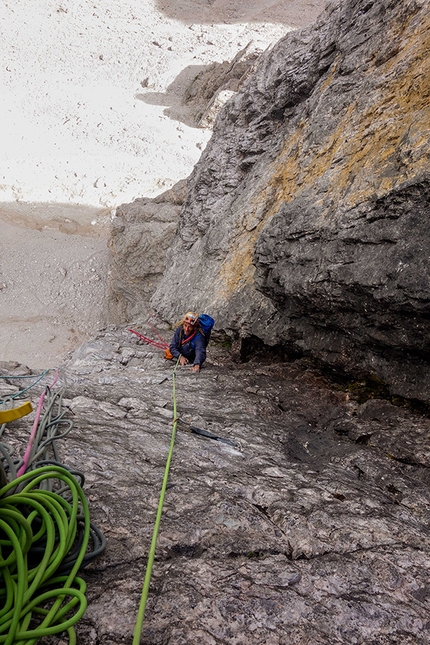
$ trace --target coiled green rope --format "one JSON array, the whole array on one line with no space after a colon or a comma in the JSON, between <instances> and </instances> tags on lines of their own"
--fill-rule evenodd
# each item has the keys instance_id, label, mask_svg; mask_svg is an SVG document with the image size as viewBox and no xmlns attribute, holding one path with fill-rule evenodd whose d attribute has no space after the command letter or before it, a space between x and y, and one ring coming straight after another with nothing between
<instances>
[{"instance_id":1,"label":"coiled green rope","mask_svg":"<svg viewBox=\"0 0 430 645\"><path fill-rule=\"evenodd\" d=\"M40 637L67 631L70 645L76 645L76 636L73 626L83 615L86 609L85 582L76 575L85 557L90 535L90 519L88 505L81 487L71 473L60 466L52 465L35 469L10 482L0 490L0 579L4 582L0 586L0 643L7 645L34 645ZM80 548L68 575L58 576L58 569L73 546L79 531L81 531ZM50 479L58 480L63 489L67 487L67 499L50 490L40 489Z\"/></svg>"}]
</instances>

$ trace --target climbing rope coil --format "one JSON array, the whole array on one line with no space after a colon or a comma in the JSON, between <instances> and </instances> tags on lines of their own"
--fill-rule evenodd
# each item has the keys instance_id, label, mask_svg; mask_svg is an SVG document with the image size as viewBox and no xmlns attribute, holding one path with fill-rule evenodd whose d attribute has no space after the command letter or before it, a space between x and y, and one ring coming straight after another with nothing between
<instances>
[{"instance_id":1,"label":"climbing rope coil","mask_svg":"<svg viewBox=\"0 0 430 645\"><path fill-rule=\"evenodd\" d=\"M103 534L91 523L88 505L83 491L84 477L82 473L70 469L60 463L55 441L67 435L72 427L72 422L65 418L66 411L62 406L64 388L52 391L58 380L58 370L51 385L45 387L38 404L29 442L23 458L14 457L14 446L2 442L7 423L33 411L30 403L11 408L12 403L39 382L47 373L34 377L32 385L0 401L0 645L33 645L42 637L67 632L70 645L76 645L75 623L83 616L87 604L85 594L86 584L77 573L104 550L106 544ZM7 379L28 377L2 376Z\"/></svg>"}]
</instances>

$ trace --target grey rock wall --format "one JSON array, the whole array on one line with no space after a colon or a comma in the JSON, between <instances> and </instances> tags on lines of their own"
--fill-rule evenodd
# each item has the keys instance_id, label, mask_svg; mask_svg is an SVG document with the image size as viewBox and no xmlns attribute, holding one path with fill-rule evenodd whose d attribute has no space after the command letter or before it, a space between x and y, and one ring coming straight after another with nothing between
<instances>
[{"instance_id":1,"label":"grey rock wall","mask_svg":"<svg viewBox=\"0 0 430 645\"><path fill-rule=\"evenodd\" d=\"M108 305L110 322L122 323L138 319L147 319L150 306L149 302L162 277L165 267L165 255L174 238L180 209L185 197L185 181L180 181L173 188L154 199L145 198L137 199L130 204L124 204L117 208L112 224L110 239L110 273L108 282L109 290Z\"/></svg>"},{"instance_id":2,"label":"grey rock wall","mask_svg":"<svg viewBox=\"0 0 430 645\"><path fill-rule=\"evenodd\" d=\"M289 34L263 56L242 89L225 105L216 122L213 137L189 180L187 197L181 211L177 235L167 254L167 269L151 302L168 322L177 319L188 307L211 312L220 328L241 339L255 339L313 357L342 372L371 375L387 383L391 395L430 401L429 335L429 245L430 25L429 0L350 0L330 5L312 27Z\"/></svg>"},{"instance_id":3,"label":"grey rock wall","mask_svg":"<svg viewBox=\"0 0 430 645\"><path fill-rule=\"evenodd\" d=\"M225 349L211 342L205 368L197 375L182 367L176 372L176 414L185 421L235 444L225 443L190 433L188 426L178 427L142 632L141 645L347 645L429 645L430 580L429 540L430 502L430 421L378 399L361 403L332 388L303 360L292 364L248 362L234 365ZM90 506L91 520L107 537L107 549L82 573L87 583L88 610L77 626L79 645L131 644L174 419L172 376L173 365L163 359L161 351L142 344L126 330L109 329L75 351L60 373L65 388L63 403L73 428L66 438L56 441L60 462L85 473L84 491ZM23 419L4 429L3 442L22 440L21 455L25 451L29 422ZM15 380L8 384L11 394L20 382ZM1 365L1 373L11 373L10 365Z\"/></svg>"}]
</instances>

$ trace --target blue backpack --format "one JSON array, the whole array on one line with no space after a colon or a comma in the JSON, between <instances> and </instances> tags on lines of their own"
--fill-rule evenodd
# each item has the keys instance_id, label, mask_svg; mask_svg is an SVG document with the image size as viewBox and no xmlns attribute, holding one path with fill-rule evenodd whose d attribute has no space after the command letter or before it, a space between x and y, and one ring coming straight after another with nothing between
<instances>
[{"instance_id":1,"label":"blue backpack","mask_svg":"<svg viewBox=\"0 0 430 645\"><path fill-rule=\"evenodd\" d=\"M214 326L215 321L210 315L206 314L200 314L198 323L200 328L203 333L205 340L206 346L208 345L210 338L212 329Z\"/></svg>"}]
</instances>

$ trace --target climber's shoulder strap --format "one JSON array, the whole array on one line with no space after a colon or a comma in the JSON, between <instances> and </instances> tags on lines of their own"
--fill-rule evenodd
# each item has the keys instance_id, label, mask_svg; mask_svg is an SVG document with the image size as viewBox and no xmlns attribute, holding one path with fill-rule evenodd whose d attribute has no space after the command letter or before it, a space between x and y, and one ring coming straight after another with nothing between
<instances>
[{"instance_id":1,"label":"climber's shoulder strap","mask_svg":"<svg viewBox=\"0 0 430 645\"><path fill-rule=\"evenodd\" d=\"M180 343L181 346L192 341L194 339L198 332L196 330L191 336L185 337L187 338L182 338L182 332L181 330Z\"/></svg>"}]
</instances>

